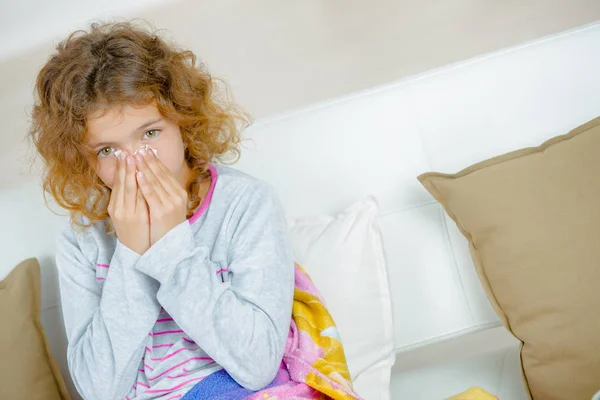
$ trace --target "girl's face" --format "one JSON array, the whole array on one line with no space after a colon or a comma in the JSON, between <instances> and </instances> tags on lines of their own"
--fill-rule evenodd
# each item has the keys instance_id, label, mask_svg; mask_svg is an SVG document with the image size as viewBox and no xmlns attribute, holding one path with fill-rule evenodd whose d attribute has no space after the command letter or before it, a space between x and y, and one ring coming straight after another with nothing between
<instances>
[{"instance_id":1,"label":"girl's face","mask_svg":"<svg viewBox=\"0 0 600 400\"><path fill-rule=\"evenodd\" d=\"M115 171L117 163L117 158L113 153L118 150L132 154L143 145L148 145L157 150L159 159L175 176L185 189L190 177L190 169L185 160L184 153L184 146L179 127L175 124L163 118L155 104L152 103L146 106L128 106L111 108L105 112L99 112L91 115L87 122L87 143L94 150L95 154L91 164L100 178L108 187L112 188Z\"/></svg>"}]
</instances>

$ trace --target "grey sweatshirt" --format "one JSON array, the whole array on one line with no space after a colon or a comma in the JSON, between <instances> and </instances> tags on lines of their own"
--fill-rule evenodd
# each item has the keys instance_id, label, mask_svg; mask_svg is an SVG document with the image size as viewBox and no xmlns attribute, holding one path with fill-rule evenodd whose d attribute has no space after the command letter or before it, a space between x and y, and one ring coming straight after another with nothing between
<instances>
[{"instance_id":1,"label":"grey sweatshirt","mask_svg":"<svg viewBox=\"0 0 600 400\"><path fill-rule=\"evenodd\" d=\"M231 168L220 166L211 168L212 185L206 200L196 214L170 231L141 256L129 249L114 237L106 235L103 221L83 230L67 227L58 239L56 261L58 269L63 312L68 340L68 364L75 386L85 399L175 399L182 396L206 375L223 368L241 385L256 391L270 383L280 366L289 328L294 287L292 251L288 242L285 216L278 198L267 184Z\"/></svg>"}]
</instances>

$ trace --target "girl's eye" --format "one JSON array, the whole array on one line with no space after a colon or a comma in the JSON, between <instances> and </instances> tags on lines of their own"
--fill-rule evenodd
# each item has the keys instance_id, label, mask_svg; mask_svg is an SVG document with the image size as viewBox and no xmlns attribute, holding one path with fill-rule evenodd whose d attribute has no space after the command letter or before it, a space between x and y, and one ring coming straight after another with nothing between
<instances>
[{"instance_id":1,"label":"girl's eye","mask_svg":"<svg viewBox=\"0 0 600 400\"><path fill-rule=\"evenodd\" d=\"M145 138L154 138L159 135L159 130L154 129L154 130L147 131L144 135Z\"/></svg>"},{"instance_id":2,"label":"girl's eye","mask_svg":"<svg viewBox=\"0 0 600 400\"><path fill-rule=\"evenodd\" d=\"M111 147L106 147L102 149L98 152L98 155L103 156L107 156L111 154L113 150L112 149Z\"/></svg>"}]
</instances>

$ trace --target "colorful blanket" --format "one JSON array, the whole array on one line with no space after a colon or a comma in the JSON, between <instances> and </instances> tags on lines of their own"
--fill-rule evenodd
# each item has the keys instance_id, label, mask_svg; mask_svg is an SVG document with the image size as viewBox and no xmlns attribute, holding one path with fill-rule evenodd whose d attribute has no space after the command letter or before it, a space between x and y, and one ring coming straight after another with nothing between
<instances>
[{"instance_id":1,"label":"colorful blanket","mask_svg":"<svg viewBox=\"0 0 600 400\"><path fill-rule=\"evenodd\" d=\"M268 387L258 392L249 391L238 384L223 370L212 374L203 380L184 396L185 400L203 399L220 400L273 400L288 399L292 400L361 399L353 390L343 350L335 324L316 288L306 273L300 266L295 265L295 286L291 325L282 363L275 379Z\"/></svg>"}]
</instances>

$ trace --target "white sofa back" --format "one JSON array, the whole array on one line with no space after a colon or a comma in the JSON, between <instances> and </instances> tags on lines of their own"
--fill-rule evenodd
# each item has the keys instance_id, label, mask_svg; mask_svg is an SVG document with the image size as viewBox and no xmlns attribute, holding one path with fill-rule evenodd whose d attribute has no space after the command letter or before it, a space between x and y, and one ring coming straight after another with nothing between
<instances>
[{"instance_id":1,"label":"white sofa back","mask_svg":"<svg viewBox=\"0 0 600 400\"><path fill-rule=\"evenodd\" d=\"M252 140L237 166L273 183L281 195L290 218L336 212L370 193L379 200L381 214L379 221L385 244L393 298L396 350L401 351L453 336L498 325L499 321L488 302L474 270L465 240L441 208L418 183L416 176L427 171L456 172L472 163L522 147L536 145L553 136L563 133L600 114L600 25L477 59L431 73L257 123L248 132Z\"/></svg>"},{"instance_id":2,"label":"white sofa back","mask_svg":"<svg viewBox=\"0 0 600 400\"><path fill-rule=\"evenodd\" d=\"M453 172L477 161L521 147L536 145L550 137L563 133L600 114L600 24L466 62L416 77L258 122L247 132L251 139L238 167L270 182L278 189L290 218L336 212L369 194L378 197L381 210L379 221L386 249L393 304L396 351L401 352L500 324L488 302L474 271L465 241L452 223L416 180L417 175L430 170ZM68 377L64 355L66 349L54 262L54 237L66 220L46 210L37 184L29 182L18 188L0 191L0 219L3 223L1 240L4 262L0 270L0 278L23 258L38 257L42 265L43 293L43 320L64 376Z\"/></svg>"}]
</instances>

